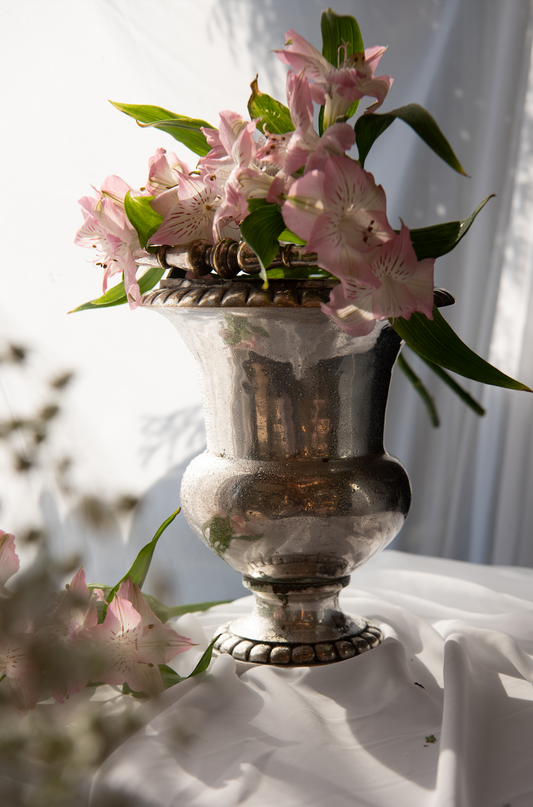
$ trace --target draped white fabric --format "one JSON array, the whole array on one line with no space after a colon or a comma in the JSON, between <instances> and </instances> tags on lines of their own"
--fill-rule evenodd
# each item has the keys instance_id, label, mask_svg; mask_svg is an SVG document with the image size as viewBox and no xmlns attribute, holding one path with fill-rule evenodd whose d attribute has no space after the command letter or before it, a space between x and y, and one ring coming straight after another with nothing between
<instances>
[{"instance_id":1,"label":"draped white fabric","mask_svg":"<svg viewBox=\"0 0 533 807\"><path fill-rule=\"evenodd\" d=\"M533 799L533 771L531 767L533 716L532 570L482 566L431 558L419 558L391 551L355 574L351 586L341 595L345 609L364 614L382 627L386 637L382 645L359 657L324 667L285 669L239 664L226 655L216 658L207 675L177 686L135 712L143 727L113 753L98 774L92 795L92 806L126 803L130 807L220 807L274 805L281 807L496 807L529 807ZM197 617L209 636L222 622L249 609L248 598ZM191 614L179 621L180 632L195 630L195 618ZM195 659L179 656L181 670L191 669Z\"/></svg>"},{"instance_id":2,"label":"draped white fabric","mask_svg":"<svg viewBox=\"0 0 533 807\"><path fill-rule=\"evenodd\" d=\"M74 4L69 0L4 0L0 5L5 40L0 56L4 81L3 173L2 336L34 345L40 365L75 368L79 375L61 437L79 452L83 483L98 490L132 490L143 495L145 506L135 518L125 546L117 536L111 565L109 547L61 522L61 504L51 496L46 499L46 515L56 532L57 550L83 549L89 578L114 583L111 570L151 536L160 522L175 509L180 475L188 458L202 447L202 432L197 419L199 396L192 361L167 322L149 312L114 309L66 316L65 312L99 293L100 279L71 239L81 220L75 201L113 172L135 186L144 184L147 160L161 144L193 162L189 153L160 132L139 129L105 100L155 104L216 123L219 109L246 110L249 81L259 72L260 88L283 99L285 69L269 51L284 44L284 31L293 27L319 47L322 0L86 0ZM400 121L391 126L372 150L367 165L388 193L390 220L414 227L466 217L486 195L496 193L457 250L437 262L436 280L459 300L445 315L466 343L533 387L533 358L530 320L533 264L532 185L533 69L531 59L533 7L529 0L336 0L335 11L357 16L367 45L389 45L379 67L396 78L383 110L414 101L427 107L439 123L471 178L456 175ZM402 376L394 378L387 422L386 447L406 464L415 491L412 514L394 546L410 551L487 562L532 565L531 516L533 405L531 396L464 383L486 406L489 414L480 421L413 356L412 363L436 396L443 427L432 431L421 403ZM161 543L153 576L164 580L170 599L198 599L239 595L239 579L195 543L182 519ZM8 477L1 515L3 528L16 531L27 516L35 490L15 488ZM18 402L8 381L3 388L12 411Z\"/></svg>"}]
</instances>

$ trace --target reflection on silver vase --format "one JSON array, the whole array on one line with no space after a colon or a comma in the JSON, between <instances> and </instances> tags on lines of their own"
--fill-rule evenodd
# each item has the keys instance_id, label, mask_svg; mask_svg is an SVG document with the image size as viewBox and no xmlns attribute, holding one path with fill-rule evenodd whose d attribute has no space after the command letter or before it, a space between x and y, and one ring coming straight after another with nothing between
<instances>
[{"instance_id":1,"label":"reflection on silver vase","mask_svg":"<svg viewBox=\"0 0 533 807\"><path fill-rule=\"evenodd\" d=\"M376 323L371 335L356 338L347 336L319 310L333 284L325 281L275 281L263 292L260 281L246 279L227 282L208 279L163 281L161 289L144 296L143 304L161 311L177 328L199 365L206 420L207 450L190 464L182 483L182 506L192 528L221 558L243 575L244 585L255 593L254 613L223 627L217 649L243 660L275 664L316 664L346 659L380 643L380 631L363 618L342 614L337 599L351 572L383 548L398 534L409 509L411 494L407 475L400 462L386 453L383 446L384 419L391 373L402 343L387 322Z\"/></svg>"}]
</instances>

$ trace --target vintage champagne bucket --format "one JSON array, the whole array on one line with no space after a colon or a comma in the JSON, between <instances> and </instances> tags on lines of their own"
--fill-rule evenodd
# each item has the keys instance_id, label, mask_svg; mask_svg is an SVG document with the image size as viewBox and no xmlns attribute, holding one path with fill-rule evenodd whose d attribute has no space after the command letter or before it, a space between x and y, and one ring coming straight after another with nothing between
<instances>
[{"instance_id":1,"label":"vintage champagne bucket","mask_svg":"<svg viewBox=\"0 0 533 807\"><path fill-rule=\"evenodd\" d=\"M337 600L351 573L383 548L399 533L409 509L411 497L409 480L401 462L387 454L383 445L384 419L392 370L402 342L388 322L377 322L370 335L351 338L320 311L335 281L307 280L273 280L265 291L260 280L235 278L229 281L210 278L163 280L159 289L144 296L142 305L158 310L175 325L198 364L206 418L207 450L191 462L184 476L181 491L183 511L191 527L224 561L243 575L243 584L255 594L254 612L223 627L216 649L244 661L281 665L322 664L349 658L380 643L381 631L362 617L342 613Z\"/></svg>"}]
</instances>

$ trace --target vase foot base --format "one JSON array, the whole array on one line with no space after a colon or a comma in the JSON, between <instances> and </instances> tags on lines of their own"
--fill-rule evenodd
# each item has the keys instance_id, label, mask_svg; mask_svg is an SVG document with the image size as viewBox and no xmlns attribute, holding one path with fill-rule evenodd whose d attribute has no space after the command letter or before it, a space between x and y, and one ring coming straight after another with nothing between
<instances>
[{"instance_id":1,"label":"vase foot base","mask_svg":"<svg viewBox=\"0 0 533 807\"><path fill-rule=\"evenodd\" d=\"M270 642L246 639L231 632L229 623L220 628L220 634L213 648L218 654L229 654L237 660L260 664L282 666L307 666L327 664L341 661L361 654L382 643L383 634L372 622L366 622L364 629L356 634L329 642L307 643L288 643Z\"/></svg>"}]
</instances>

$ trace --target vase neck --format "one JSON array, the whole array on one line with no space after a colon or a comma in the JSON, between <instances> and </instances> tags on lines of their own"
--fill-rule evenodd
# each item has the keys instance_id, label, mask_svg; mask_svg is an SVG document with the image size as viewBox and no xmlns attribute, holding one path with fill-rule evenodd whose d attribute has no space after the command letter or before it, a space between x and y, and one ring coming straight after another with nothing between
<instances>
[{"instance_id":1,"label":"vase neck","mask_svg":"<svg viewBox=\"0 0 533 807\"><path fill-rule=\"evenodd\" d=\"M174 322L199 364L206 420L208 450L215 455L253 460L319 459L325 460L383 453L384 418L392 369L401 345L400 338L388 324L378 323L372 333L364 337L349 337L319 310L270 309L248 309L235 313L222 310L202 310L176 312Z\"/></svg>"}]
</instances>

